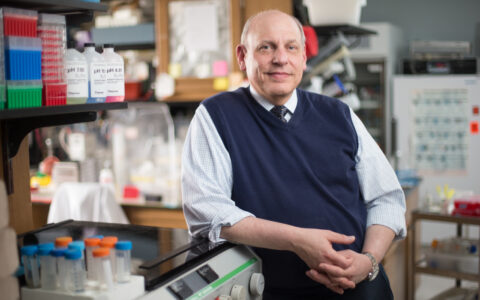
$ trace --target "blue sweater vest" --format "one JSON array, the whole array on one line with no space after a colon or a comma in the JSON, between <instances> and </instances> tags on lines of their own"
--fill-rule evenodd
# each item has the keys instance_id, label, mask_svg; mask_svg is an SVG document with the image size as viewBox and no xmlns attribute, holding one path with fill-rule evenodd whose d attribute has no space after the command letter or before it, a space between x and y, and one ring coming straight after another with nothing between
<instances>
[{"instance_id":1,"label":"blue sweater vest","mask_svg":"<svg viewBox=\"0 0 480 300\"><path fill-rule=\"evenodd\" d=\"M355 251L361 251L366 227L366 209L359 187L355 166L355 157L358 146L357 136L353 125L348 107L339 100L297 89L298 93L298 105L289 123L284 123L257 103L247 88L241 88L233 92L225 92L203 101L231 158L233 173L233 183L232 198L237 206L252 213L257 217L305 228L327 229L348 235L356 235L356 241L349 246L333 245L337 250L349 248ZM297 289L319 288L318 284L306 277L307 265L292 252L263 249L255 249L262 259L267 290L290 288Z\"/></svg>"}]
</instances>

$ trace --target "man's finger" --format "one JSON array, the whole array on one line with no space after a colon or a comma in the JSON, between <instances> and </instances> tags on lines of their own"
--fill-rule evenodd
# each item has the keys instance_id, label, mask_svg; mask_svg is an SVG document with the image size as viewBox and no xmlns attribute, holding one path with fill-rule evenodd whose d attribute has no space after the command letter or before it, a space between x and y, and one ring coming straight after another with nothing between
<instances>
[{"instance_id":1,"label":"man's finger","mask_svg":"<svg viewBox=\"0 0 480 300\"><path fill-rule=\"evenodd\" d=\"M324 274L320 273L313 269L310 270L306 272L306 274L309 278L326 286L330 286L334 284L333 283L330 279L329 277Z\"/></svg>"},{"instance_id":2,"label":"man's finger","mask_svg":"<svg viewBox=\"0 0 480 300\"><path fill-rule=\"evenodd\" d=\"M353 262L353 258L344 256L339 254L339 253L332 249L330 250L332 251L325 252L324 256L331 264L339 266L341 268L346 269L351 266Z\"/></svg>"},{"instance_id":3,"label":"man's finger","mask_svg":"<svg viewBox=\"0 0 480 300\"><path fill-rule=\"evenodd\" d=\"M328 233L326 236L326 237L331 243L344 244L350 244L354 242L355 240L355 236L349 236L342 234L337 233L332 231L328 231Z\"/></svg>"},{"instance_id":4,"label":"man's finger","mask_svg":"<svg viewBox=\"0 0 480 300\"><path fill-rule=\"evenodd\" d=\"M318 265L319 269L319 270L326 273L331 277L347 277L348 275L346 270L335 265L330 264L326 263L322 263Z\"/></svg>"}]
</instances>

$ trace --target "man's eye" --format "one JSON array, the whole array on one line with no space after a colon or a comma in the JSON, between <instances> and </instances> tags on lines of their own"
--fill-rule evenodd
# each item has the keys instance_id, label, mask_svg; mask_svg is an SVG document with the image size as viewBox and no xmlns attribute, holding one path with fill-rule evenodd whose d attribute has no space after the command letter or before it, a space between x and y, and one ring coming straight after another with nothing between
<instances>
[{"instance_id":1,"label":"man's eye","mask_svg":"<svg viewBox=\"0 0 480 300\"><path fill-rule=\"evenodd\" d=\"M260 50L269 50L270 48L270 46L268 45L262 45L261 47L260 45Z\"/></svg>"},{"instance_id":2,"label":"man's eye","mask_svg":"<svg viewBox=\"0 0 480 300\"><path fill-rule=\"evenodd\" d=\"M292 50L296 50L298 47L294 45L292 45L287 47L289 48L287 49Z\"/></svg>"}]
</instances>

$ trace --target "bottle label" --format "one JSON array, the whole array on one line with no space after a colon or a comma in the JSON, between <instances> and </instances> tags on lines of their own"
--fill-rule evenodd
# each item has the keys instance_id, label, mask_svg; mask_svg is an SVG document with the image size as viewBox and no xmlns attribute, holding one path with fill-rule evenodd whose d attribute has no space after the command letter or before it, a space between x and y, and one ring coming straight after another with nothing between
<instances>
[{"instance_id":1,"label":"bottle label","mask_svg":"<svg viewBox=\"0 0 480 300\"><path fill-rule=\"evenodd\" d=\"M124 69L123 63L111 63L113 64L108 64L107 69L107 96L125 96Z\"/></svg>"},{"instance_id":2,"label":"bottle label","mask_svg":"<svg viewBox=\"0 0 480 300\"><path fill-rule=\"evenodd\" d=\"M71 62L66 61L66 67L67 91L67 98L84 98L88 97L88 79L87 66L85 63Z\"/></svg>"},{"instance_id":3,"label":"bottle label","mask_svg":"<svg viewBox=\"0 0 480 300\"><path fill-rule=\"evenodd\" d=\"M90 66L90 97L100 97L105 98L106 96L106 64L104 63L91 63Z\"/></svg>"}]
</instances>

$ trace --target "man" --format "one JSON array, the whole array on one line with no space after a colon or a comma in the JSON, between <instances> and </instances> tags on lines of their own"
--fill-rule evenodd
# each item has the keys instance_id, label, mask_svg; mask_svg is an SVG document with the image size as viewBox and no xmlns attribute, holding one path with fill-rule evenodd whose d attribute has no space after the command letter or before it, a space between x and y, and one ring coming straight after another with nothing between
<instances>
[{"instance_id":1,"label":"man","mask_svg":"<svg viewBox=\"0 0 480 300\"><path fill-rule=\"evenodd\" d=\"M248 20L242 34L241 43L237 48L237 59L241 69L246 72L251 86L214 96L202 102L192 120L184 147L182 173L183 208L190 232L193 236L207 236L213 242L226 240L252 246L262 259L266 285L263 299L388 299L392 297L388 281L382 269L377 277L376 263L381 261L393 239L405 237L405 199L392 168L361 122L346 105L338 100L296 89L306 65L305 40L301 26L295 18L278 11L272 10L259 13Z\"/></svg>"}]
</instances>

